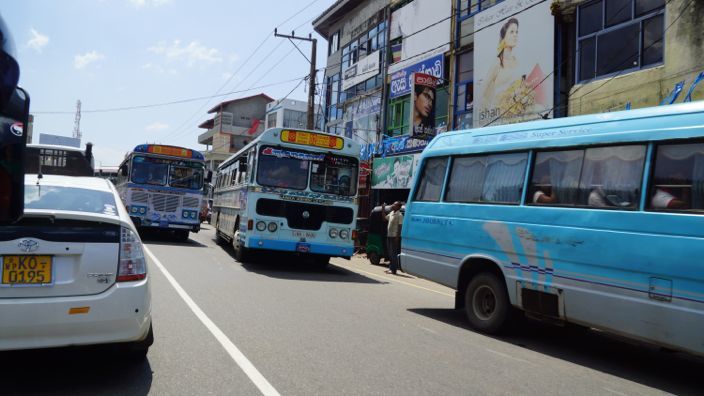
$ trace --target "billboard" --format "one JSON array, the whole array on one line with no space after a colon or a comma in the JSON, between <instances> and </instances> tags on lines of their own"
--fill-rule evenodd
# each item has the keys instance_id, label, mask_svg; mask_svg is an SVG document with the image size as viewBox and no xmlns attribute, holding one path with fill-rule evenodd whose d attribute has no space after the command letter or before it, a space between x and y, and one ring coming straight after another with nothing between
<instances>
[{"instance_id":1,"label":"billboard","mask_svg":"<svg viewBox=\"0 0 704 396\"><path fill-rule=\"evenodd\" d=\"M475 128L487 125L503 124L536 119L551 110L553 105L554 19L550 10L550 2L539 0L506 0L478 14L475 18L475 38L474 59L475 71L473 124Z\"/></svg>"},{"instance_id":2,"label":"billboard","mask_svg":"<svg viewBox=\"0 0 704 396\"><path fill-rule=\"evenodd\" d=\"M412 81L411 96L411 111L409 112L411 129L411 136L418 137L433 136L435 133L435 107L436 87L439 79L429 74L419 73L413 73Z\"/></svg>"},{"instance_id":3,"label":"billboard","mask_svg":"<svg viewBox=\"0 0 704 396\"><path fill-rule=\"evenodd\" d=\"M414 168L414 155L402 155L392 157L374 158L372 176L372 189L410 189Z\"/></svg>"},{"instance_id":4,"label":"billboard","mask_svg":"<svg viewBox=\"0 0 704 396\"><path fill-rule=\"evenodd\" d=\"M441 79L444 78L444 55L440 54L433 57L410 66L391 74L390 91L390 98L396 98L407 94L411 92L412 78L412 74L415 72L430 74Z\"/></svg>"},{"instance_id":5,"label":"billboard","mask_svg":"<svg viewBox=\"0 0 704 396\"><path fill-rule=\"evenodd\" d=\"M342 89L346 90L379 74L380 70L380 51L375 51L346 69L343 73Z\"/></svg>"},{"instance_id":6,"label":"billboard","mask_svg":"<svg viewBox=\"0 0 704 396\"><path fill-rule=\"evenodd\" d=\"M390 41L402 37L400 56L400 63L389 66L389 72L392 73L433 56L444 53L450 49L449 40L451 36L452 14L452 0L415 0L392 13L389 30L390 34ZM434 48L438 52L431 52Z\"/></svg>"}]
</instances>

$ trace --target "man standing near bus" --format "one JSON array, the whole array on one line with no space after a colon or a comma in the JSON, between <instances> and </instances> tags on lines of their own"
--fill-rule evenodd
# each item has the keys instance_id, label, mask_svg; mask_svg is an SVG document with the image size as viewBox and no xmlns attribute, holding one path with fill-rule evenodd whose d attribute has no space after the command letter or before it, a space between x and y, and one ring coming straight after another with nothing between
<instances>
[{"instance_id":1,"label":"man standing near bus","mask_svg":"<svg viewBox=\"0 0 704 396\"><path fill-rule=\"evenodd\" d=\"M403 221L403 215L401 212L402 203L399 201L395 201L391 207L391 211L387 216L386 211L386 205L384 202L382 209L382 213L384 220L388 222L387 229L387 251L389 256L390 262L389 270L385 273L397 274L396 273L400 266L399 263L399 256L401 248L401 233Z\"/></svg>"}]
</instances>

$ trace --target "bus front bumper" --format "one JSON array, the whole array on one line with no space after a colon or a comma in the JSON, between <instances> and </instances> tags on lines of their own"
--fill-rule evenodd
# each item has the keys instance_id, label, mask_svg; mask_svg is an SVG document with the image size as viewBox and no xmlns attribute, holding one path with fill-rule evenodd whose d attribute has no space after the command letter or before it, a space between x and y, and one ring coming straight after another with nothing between
<instances>
[{"instance_id":1,"label":"bus front bumper","mask_svg":"<svg viewBox=\"0 0 704 396\"><path fill-rule=\"evenodd\" d=\"M284 241L267 239L259 237L253 236L248 239L246 247L254 249L274 250L278 251L295 252L328 256L333 257L343 257L348 258L352 256L354 252L353 246L337 246L329 244L310 242Z\"/></svg>"}]
</instances>

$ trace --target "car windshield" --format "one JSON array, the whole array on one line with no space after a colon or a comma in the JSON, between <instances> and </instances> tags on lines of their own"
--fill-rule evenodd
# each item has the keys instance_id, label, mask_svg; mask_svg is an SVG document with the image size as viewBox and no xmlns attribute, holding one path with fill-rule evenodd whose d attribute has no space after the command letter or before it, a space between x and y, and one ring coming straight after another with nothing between
<instances>
[{"instance_id":1,"label":"car windshield","mask_svg":"<svg viewBox=\"0 0 704 396\"><path fill-rule=\"evenodd\" d=\"M263 147L260 152L259 162L257 174L257 180L258 184L265 186L286 188L300 190L306 189L310 164L310 160L316 158L323 158L323 154L314 154L292 150L269 147Z\"/></svg>"},{"instance_id":2,"label":"car windshield","mask_svg":"<svg viewBox=\"0 0 704 396\"><path fill-rule=\"evenodd\" d=\"M311 191L320 192L348 196L356 194L358 161L356 159L349 157L330 155L326 155L320 161L313 161L311 169Z\"/></svg>"},{"instance_id":3,"label":"car windshield","mask_svg":"<svg viewBox=\"0 0 704 396\"><path fill-rule=\"evenodd\" d=\"M117 216L116 203L113 193L88 189L63 186L33 185L25 185L25 209L59 210L74 211L105 214L115 216Z\"/></svg>"},{"instance_id":4,"label":"car windshield","mask_svg":"<svg viewBox=\"0 0 704 396\"><path fill-rule=\"evenodd\" d=\"M191 164L187 163L181 164L172 164L170 168L169 183L170 187L185 188L195 190L200 190L203 186L203 169L201 165L195 163Z\"/></svg>"},{"instance_id":5,"label":"car windshield","mask_svg":"<svg viewBox=\"0 0 704 396\"><path fill-rule=\"evenodd\" d=\"M135 156L132 162L133 163L131 179L133 183L165 186L167 182L168 170L169 165L167 161L161 159L141 156Z\"/></svg>"}]
</instances>

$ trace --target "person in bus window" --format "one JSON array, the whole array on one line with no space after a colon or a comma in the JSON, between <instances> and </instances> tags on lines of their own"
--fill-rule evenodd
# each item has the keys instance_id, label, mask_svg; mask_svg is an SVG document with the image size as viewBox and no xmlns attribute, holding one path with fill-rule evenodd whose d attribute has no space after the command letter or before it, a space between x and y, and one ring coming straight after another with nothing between
<instances>
[{"instance_id":1,"label":"person in bus window","mask_svg":"<svg viewBox=\"0 0 704 396\"><path fill-rule=\"evenodd\" d=\"M549 175L543 175L539 184L535 185L538 187L533 195L533 203L540 204L550 204L556 202L556 197L553 193Z\"/></svg>"},{"instance_id":2,"label":"person in bus window","mask_svg":"<svg viewBox=\"0 0 704 396\"><path fill-rule=\"evenodd\" d=\"M671 188L664 187L657 187L651 201L651 206L655 209L687 209L688 207L687 203L683 200L675 196Z\"/></svg>"}]
</instances>

